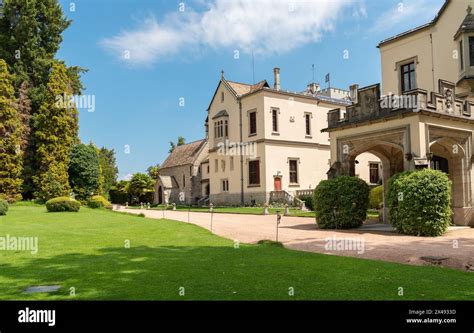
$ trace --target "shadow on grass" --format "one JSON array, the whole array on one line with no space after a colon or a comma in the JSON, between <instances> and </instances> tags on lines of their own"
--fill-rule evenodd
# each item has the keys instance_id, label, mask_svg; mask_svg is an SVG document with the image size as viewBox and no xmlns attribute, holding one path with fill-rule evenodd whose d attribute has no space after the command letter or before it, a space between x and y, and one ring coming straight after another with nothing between
<instances>
[{"instance_id":1,"label":"shadow on grass","mask_svg":"<svg viewBox=\"0 0 474 333\"><path fill-rule=\"evenodd\" d=\"M304 299L400 299L397 293L399 286L404 286L406 293L405 299L474 299L474 292L471 287L473 277L467 273L431 267L415 267L372 261L291 251L270 246L212 247L154 247L140 246L127 249L119 247L98 249L96 254L69 253L46 258L29 259L14 265L8 264L0 265L0 280L7 282L0 284L0 299L94 299L117 300L159 300L192 299L220 300L257 299L267 300ZM28 286L61 285L61 289L55 294L28 294L22 293ZM290 287L296 290L294 298L287 295ZM70 287L75 289L75 296L70 296ZM185 296L179 296L180 288L184 288Z\"/></svg>"}]
</instances>

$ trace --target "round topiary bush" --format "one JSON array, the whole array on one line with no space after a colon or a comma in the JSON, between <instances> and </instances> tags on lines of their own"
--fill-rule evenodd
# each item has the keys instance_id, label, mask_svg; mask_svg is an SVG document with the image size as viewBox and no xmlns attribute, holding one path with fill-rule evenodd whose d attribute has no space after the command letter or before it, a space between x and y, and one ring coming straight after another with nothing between
<instances>
[{"instance_id":1,"label":"round topiary bush","mask_svg":"<svg viewBox=\"0 0 474 333\"><path fill-rule=\"evenodd\" d=\"M315 190L314 197L314 208L316 215L316 220L319 227L323 229L346 229L360 227L366 219L368 206L369 187L366 182L356 177L342 176L337 178L328 180L321 181Z\"/></svg>"},{"instance_id":2,"label":"round topiary bush","mask_svg":"<svg viewBox=\"0 0 474 333\"><path fill-rule=\"evenodd\" d=\"M372 209L380 209L383 203L383 185L381 185L371 189L369 195L369 207Z\"/></svg>"},{"instance_id":3,"label":"round topiary bush","mask_svg":"<svg viewBox=\"0 0 474 333\"><path fill-rule=\"evenodd\" d=\"M390 211L390 221L397 231L404 234L418 236L429 236L433 237L443 235L451 223L452 214L451 205L451 182L446 174L437 170L425 169L420 171L410 172L403 172L391 178L389 184L388 203Z\"/></svg>"},{"instance_id":4,"label":"round topiary bush","mask_svg":"<svg viewBox=\"0 0 474 333\"><path fill-rule=\"evenodd\" d=\"M78 212L81 206L80 202L72 198L68 197L59 197L51 199L50 200L46 202L46 207L49 213L50 212Z\"/></svg>"},{"instance_id":5,"label":"round topiary bush","mask_svg":"<svg viewBox=\"0 0 474 333\"><path fill-rule=\"evenodd\" d=\"M9 207L8 202L5 200L0 200L0 215L6 215Z\"/></svg>"},{"instance_id":6,"label":"round topiary bush","mask_svg":"<svg viewBox=\"0 0 474 333\"><path fill-rule=\"evenodd\" d=\"M111 203L106 199L102 196L96 195L98 196L93 196L89 199L87 203L88 207L93 208L104 208L111 209L112 207Z\"/></svg>"}]
</instances>

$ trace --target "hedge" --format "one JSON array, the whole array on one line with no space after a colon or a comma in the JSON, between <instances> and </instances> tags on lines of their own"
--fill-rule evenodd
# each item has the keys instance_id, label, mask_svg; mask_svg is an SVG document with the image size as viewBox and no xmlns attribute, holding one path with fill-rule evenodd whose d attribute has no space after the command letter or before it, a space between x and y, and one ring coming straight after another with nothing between
<instances>
[{"instance_id":1,"label":"hedge","mask_svg":"<svg viewBox=\"0 0 474 333\"><path fill-rule=\"evenodd\" d=\"M398 232L409 235L420 236L439 236L445 233L451 223L452 214L451 205L451 182L446 174L438 170L424 169L425 170L403 172L392 177L389 182L388 204L390 211L390 222Z\"/></svg>"},{"instance_id":2,"label":"hedge","mask_svg":"<svg viewBox=\"0 0 474 333\"><path fill-rule=\"evenodd\" d=\"M79 211L81 205L79 201L76 200L69 197L58 197L51 199L46 202L46 207L49 213L50 212L75 212Z\"/></svg>"},{"instance_id":3,"label":"hedge","mask_svg":"<svg viewBox=\"0 0 474 333\"><path fill-rule=\"evenodd\" d=\"M371 209L380 209L383 203L383 185L381 185L371 189L369 195L369 205Z\"/></svg>"},{"instance_id":4,"label":"hedge","mask_svg":"<svg viewBox=\"0 0 474 333\"><path fill-rule=\"evenodd\" d=\"M356 177L342 176L334 179L321 181L315 190L314 197L314 209L318 226L322 229L346 229L360 227L367 218L369 187L366 182Z\"/></svg>"},{"instance_id":5,"label":"hedge","mask_svg":"<svg viewBox=\"0 0 474 333\"><path fill-rule=\"evenodd\" d=\"M8 202L5 200L0 200L0 215L6 215L9 207Z\"/></svg>"},{"instance_id":6,"label":"hedge","mask_svg":"<svg viewBox=\"0 0 474 333\"><path fill-rule=\"evenodd\" d=\"M98 196L93 196L88 200L87 204L89 208L104 208L111 209L112 207L111 203L104 198L103 196L100 196L96 195Z\"/></svg>"},{"instance_id":7,"label":"hedge","mask_svg":"<svg viewBox=\"0 0 474 333\"><path fill-rule=\"evenodd\" d=\"M302 200L305 204L305 207L311 211L313 211L314 210L313 197L312 195L303 195L298 197L298 199Z\"/></svg>"}]
</instances>

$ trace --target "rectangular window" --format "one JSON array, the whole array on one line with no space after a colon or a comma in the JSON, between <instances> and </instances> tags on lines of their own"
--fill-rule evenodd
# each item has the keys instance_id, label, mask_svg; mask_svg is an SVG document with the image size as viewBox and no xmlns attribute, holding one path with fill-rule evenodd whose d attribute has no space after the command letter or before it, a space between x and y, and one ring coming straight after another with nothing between
<instances>
[{"instance_id":1,"label":"rectangular window","mask_svg":"<svg viewBox=\"0 0 474 333\"><path fill-rule=\"evenodd\" d=\"M233 171L234 169L234 158L232 155L230 158L230 170Z\"/></svg>"},{"instance_id":2,"label":"rectangular window","mask_svg":"<svg viewBox=\"0 0 474 333\"><path fill-rule=\"evenodd\" d=\"M229 190L229 181L227 180L223 180L222 183L222 191L224 192L228 192Z\"/></svg>"},{"instance_id":3,"label":"rectangular window","mask_svg":"<svg viewBox=\"0 0 474 333\"><path fill-rule=\"evenodd\" d=\"M310 136L311 134L311 114L305 114L305 131L307 136Z\"/></svg>"},{"instance_id":4,"label":"rectangular window","mask_svg":"<svg viewBox=\"0 0 474 333\"><path fill-rule=\"evenodd\" d=\"M224 92L221 92L221 102L224 102Z\"/></svg>"},{"instance_id":5,"label":"rectangular window","mask_svg":"<svg viewBox=\"0 0 474 333\"><path fill-rule=\"evenodd\" d=\"M257 124L256 117L256 113L255 111L249 113L249 134L252 135L256 134L257 132Z\"/></svg>"},{"instance_id":6,"label":"rectangular window","mask_svg":"<svg viewBox=\"0 0 474 333\"><path fill-rule=\"evenodd\" d=\"M215 171L217 174L218 170L218 161L216 158L215 163Z\"/></svg>"},{"instance_id":7,"label":"rectangular window","mask_svg":"<svg viewBox=\"0 0 474 333\"><path fill-rule=\"evenodd\" d=\"M216 121L214 127L215 127L214 132L215 130L215 138L229 137L228 136L228 120L219 120L221 121Z\"/></svg>"},{"instance_id":8,"label":"rectangular window","mask_svg":"<svg viewBox=\"0 0 474 333\"><path fill-rule=\"evenodd\" d=\"M260 183L260 178L259 161L257 160L255 161L249 161L249 185L259 185Z\"/></svg>"},{"instance_id":9,"label":"rectangular window","mask_svg":"<svg viewBox=\"0 0 474 333\"><path fill-rule=\"evenodd\" d=\"M293 184L297 184L298 182L298 160L289 160L289 175L290 183Z\"/></svg>"},{"instance_id":10,"label":"rectangular window","mask_svg":"<svg viewBox=\"0 0 474 333\"><path fill-rule=\"evenodd\" d=\"M469 52L470 62L470 66L474 66L474 37L469 37Z\"/></svg>"},{"instance_id":11,"label":"rectangular window","mask_svg":"<svg viewBox=\"0 0 474 333\"><path fill-rule=\"evenodd\" d=\"M401 66L401 86L402 92L412 91L410 90L416 89L415 65L415 63L414 62Z\"/></svg>"},{"instance_id":12,"label":"rectangular window","mask_svg":"<svg viewBox=\"0 0 474 333\"><path fill-rule=\"evenodd\" d=\"M463 42L461 39L460 44L460 60L461 70L464 70L464 61L463 46Z\"/></svg>"},{"instance_id":13,"label":"rectangular window","mask_svg":"<svg viewBox=\"0 0 474 333\"><path fill-rule=\"evenodd\" d=\"M274 132L278 132L278 110L274 109L272 111L272 131Z\"/></svg>"},{"instance_id":14,"label":"rectangular window","mask_svg":"<svg viewBox=\"0 0 474 333\"><path fill-rule=\"evenodd\" d=\"M370 163L369 165L370 179L370 183L374 184L378 184L380 179L379 170L379 164L377 163Z\"/></svg>"}]
</instances>

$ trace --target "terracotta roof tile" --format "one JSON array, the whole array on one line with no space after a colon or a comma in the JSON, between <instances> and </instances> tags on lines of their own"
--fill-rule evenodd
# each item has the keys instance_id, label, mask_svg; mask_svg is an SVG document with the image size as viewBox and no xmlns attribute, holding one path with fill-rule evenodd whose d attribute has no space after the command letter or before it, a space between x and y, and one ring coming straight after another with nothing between
<instances>
[{"instance_id":1,"label":"terracotta roof tile","mask_svg":"<svg viewBox=\"0 0 474 333\"><path fill-rule=\"evenodd\" d=\"M204 139L187 144L175 147L173 151L164 162L161 166L162 169L167 168L190 164L193 164L196 157L201 147L205 143Z\"/></svg>"}]
</instances>

